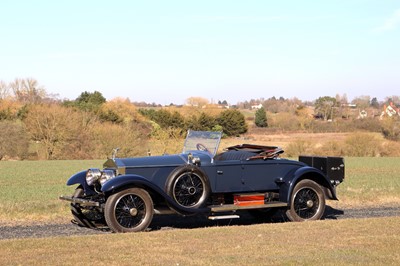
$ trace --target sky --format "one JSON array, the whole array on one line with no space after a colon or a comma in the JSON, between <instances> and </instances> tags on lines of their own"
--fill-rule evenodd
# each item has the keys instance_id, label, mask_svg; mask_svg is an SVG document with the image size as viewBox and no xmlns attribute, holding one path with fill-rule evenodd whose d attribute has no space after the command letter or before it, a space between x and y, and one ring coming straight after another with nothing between
<instances>
[{"instance_id":1,"label":"sky","mask_svg":"<svg viewBox=\"0 0 400 266\"><path fill-rule=\"evenodd\" d=\"M8 83L17 78L33 78L50 93L57 94L60 99L75 99L84 91L93 92L99 90L108 101L117 97L128 98L132 101L165 104L183 104L188 97L202 97L214 102L226 100L232 104L252 99L276 97L293 98L310 101L322 96L346 95L349 100L359 96L367 95L383 100L387 96L400 95L400 0L280 0L211 0L193 1L189 0L107 1L0 0L0 80Z\"/></svg>"}]
</instances>

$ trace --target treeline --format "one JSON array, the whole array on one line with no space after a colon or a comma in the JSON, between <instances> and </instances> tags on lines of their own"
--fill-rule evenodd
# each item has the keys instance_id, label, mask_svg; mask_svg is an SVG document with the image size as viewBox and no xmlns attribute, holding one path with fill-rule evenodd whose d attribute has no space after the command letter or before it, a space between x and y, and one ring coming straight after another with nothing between
<instances>
[{"instance_id":1,"label":"treeline","mask_svg":"<svg viewBox=\"0 0 400 266\"><path fill-rule=\"evenodd\" d=\"M108 102L100 92L83 92L74 100L60 100L50 95L32 79L18 79L9 84L0 83L0 159L87 159L102 158L111 154L112 148L121 147L120 156L132 156L145 155L149 149L153 152L163 153L167 151L168 142L171 138L183 139L187 129L223 131L226 136L235 136L247 132L247 126L244 116L237 110L226 110L215 116L203 112L192 114L188 119L177 112L172 112L161 109L138 109L127 99L117 98ZM157 147L154 143L161 144Z\"/></svg>"},{"instance_id":2,"label":"treeline","mask_svg":"<svg viewBox=\"0 0 400 266\"><path fill-rule=\"evenodd\" d=\"M148 105L141 103L137 106L128 99L117 98L107 101L99 91L90 92L84 91L74 100L61 100L49 93L33 79L17 79L10 83L0 82L0 160L9 159L89 159L102 158L111 154L112 148L121 147L120 156L137 156L149 153L158 154L179 151L176 144L182 141L188 129L222 131L225 136L238 136L247 132L262 134L268 134L272 132L347 132L352 131L381 132L386 139L400 141L400 124L398 115L381 119L382 109L385 103L393 102L395 107L400 104L400 98L395 96L389 98L384 102L379 102L375 99L364 96L354 99L350 104L344 96L320 97L313 102L303 102L297 99L272 98L252 100L232 106L225 101L211 104L206 99L198 97L190 97L185 105L162 107L154 103ZM360 110L365 111L369 116L360 117Z\"/></svg>"},{"instance_id":3,"label":"treeline","mask_svg":"<svg viewBox=\"0 0 400 266\"><path fill-rule=\"evenodd\" d=\"M171 128L181 130L185 132L189 129L205 131L222 131L227 136L239 136L239 135L247 132L248 128L243 114L239 110L233 109L224 110L216 116L213 116L203 112L197 115L192 115L186 118L183 115L176 111L171 112L164 109L154 110L156 109L139 109L139 113L156 123L159 126L164 129Z\"/></svg>"}]
</instances>

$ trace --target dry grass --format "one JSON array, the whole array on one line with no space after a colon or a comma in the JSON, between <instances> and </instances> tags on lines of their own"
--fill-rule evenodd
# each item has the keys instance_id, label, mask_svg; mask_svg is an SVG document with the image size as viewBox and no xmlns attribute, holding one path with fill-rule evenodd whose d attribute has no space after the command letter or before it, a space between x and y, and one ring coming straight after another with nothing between
<instances>
[{"instance_id":1,"label":"dry grass","mask_svg":"<svg viewBox=\"0 0 400 266\"><path fill-rule=\"evenodd\" d=\"M184 265L321 265L400 265L400 254L398 250L400 243L400 216L392 218L381 218L320 221L301 223L265 224L245 226L217 227L194 229L188 229L127 234L114 234L108 235L63 237L40 239L0 240L0 265Z\"/></svg>"}]
</instances>

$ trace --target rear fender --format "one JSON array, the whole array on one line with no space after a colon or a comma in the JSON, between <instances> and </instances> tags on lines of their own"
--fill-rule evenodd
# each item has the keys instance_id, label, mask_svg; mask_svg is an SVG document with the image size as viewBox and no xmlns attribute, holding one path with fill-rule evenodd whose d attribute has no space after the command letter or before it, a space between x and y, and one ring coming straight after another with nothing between
<instances>
[{"instance_id":1,"label":"rear fender","mask_svg":"<svg viewBox=\"0 0 400 266\"><path fill-rule=\"evenodd\" d=\"M180 213L186 214L199 213L204 213L210 210L207 208L186 208L179 205L163 190L159 187L147 179L143 177L138 175L129 174L127 175L121 175L109 180L102 186L101 190L107 194L111 194L117 191L130 187L139 187L157 194L163 198L171 207Z\"/></svg>"},{"instance_id":2,"label":"rear fender","mask_svg":"<svg viewBox=\"0 0 400 266\"><path fill-rule=\"evenodd\" d=\"M299 181L304 179L308 179L312 180L321 185L325 192L325 193L329 199L338 200L336 195L336 191L330 181L328 177L324 175L324 173L317 169L309 166L305 166L300 168L295 171L293 175L285 177L284 183L281 187L280 192L280 200L286 202L290 203L290 198L295 186Z\"/></svg>"}]
</instances>

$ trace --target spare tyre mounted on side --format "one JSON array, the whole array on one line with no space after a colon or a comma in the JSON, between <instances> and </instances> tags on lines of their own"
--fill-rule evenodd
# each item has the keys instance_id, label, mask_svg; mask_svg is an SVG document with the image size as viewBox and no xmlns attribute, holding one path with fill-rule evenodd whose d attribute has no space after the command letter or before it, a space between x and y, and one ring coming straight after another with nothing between
<instances>
[{"instance_id":1,"label":"spare tyre mounted on side","mask_svg":"<svg viewBox=\"0 0 400 266\"><path fill-rule=\"evenodd\" d=\"M199 208L204 206L210 194L210 187L208 178L206 174L198 167L194 165L183 165L185 166L178 167L168 176L166 184L166 191L169 196L179 205L186 208Z\"/></svg>"}]
</instances>

